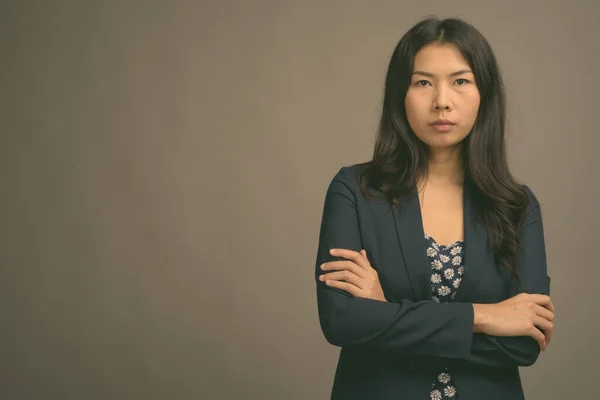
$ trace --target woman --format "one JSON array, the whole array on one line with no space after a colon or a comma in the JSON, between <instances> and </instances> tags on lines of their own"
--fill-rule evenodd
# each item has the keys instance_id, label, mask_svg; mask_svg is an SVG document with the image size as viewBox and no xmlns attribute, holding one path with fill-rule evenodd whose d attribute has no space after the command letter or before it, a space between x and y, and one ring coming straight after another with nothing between
<instances>
[{"instance_id":1,"label":"woman","mask_svg":"<svg viewBox=\"0 0 600 400\"><path fill-rule=\"evenodd\" d=\"M389 63L381 118L372 161L341 168L328 187L323 211L315 275L320 323L328 343L341 347L331 399L459 399L524 399L518 367L532 365L551 340L555 310L550 298L540 204L529 187L515 181L507 166L504 135L505 100L501 76L492 50L480 32L462 20L429 18L418 23L400 40Z\"/></svg>"}]
</instances>

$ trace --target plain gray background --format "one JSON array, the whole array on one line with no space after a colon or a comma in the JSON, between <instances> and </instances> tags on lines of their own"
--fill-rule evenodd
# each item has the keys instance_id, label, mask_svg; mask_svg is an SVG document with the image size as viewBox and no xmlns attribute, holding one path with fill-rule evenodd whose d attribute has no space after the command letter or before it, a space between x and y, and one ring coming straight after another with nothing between
<instances>
[{"instance_id":1,"label":"plain gray background","mask_svg":"<svg viewBox=\"0 0 600 400\"><path fill-rule=\"evenodd\" d=\"M0 398L12 399L326 399L329 395L339 349L327 344L318 326L314 273L319 226L326 187L339 168L371 158L387 62L398 40L416 22L429 14L461 17L481 30L495 50L507 86L509 154L513 174L533 188L543 207L549 270L557 316L553 342L533 367L521 370L528 399L584 398L596 394L599 372L598 301L599 147L599 1L285 1L5 1L0 2L0 163L2 195L0 244Z\"/></svg>"}]
</instances>

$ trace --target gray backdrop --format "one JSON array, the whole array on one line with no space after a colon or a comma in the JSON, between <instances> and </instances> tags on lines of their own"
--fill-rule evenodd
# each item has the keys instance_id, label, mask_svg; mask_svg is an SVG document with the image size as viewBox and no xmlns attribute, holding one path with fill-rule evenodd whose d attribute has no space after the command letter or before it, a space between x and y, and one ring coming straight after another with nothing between
<instances>
[{"instance_id":1,"label":"gray backdrop","mask_svg":"<svg viewBox=\"0 0 600 400\"><path fill-rule=\"evenodd\" d=\"M371 155L387 63L397 41L416 21L430 14L462 17L480 29L494 48L506 82L509 107L508 127L510 163L515 176L532 187L542 203L553 297L558 316L553 341L534 366L521 370L528 399L582 398L597 392L599 344L598 297L599 184L597 159L600 143L598 126L600 3L596 1L351 1L9 1L0 4L0 163L2 195L0 242L0 397L11 399L328 399L339 349L327 344L319 329L313 276L319 227L326 187L340 166L366 161Z\"/></svg>"}]
</instances>

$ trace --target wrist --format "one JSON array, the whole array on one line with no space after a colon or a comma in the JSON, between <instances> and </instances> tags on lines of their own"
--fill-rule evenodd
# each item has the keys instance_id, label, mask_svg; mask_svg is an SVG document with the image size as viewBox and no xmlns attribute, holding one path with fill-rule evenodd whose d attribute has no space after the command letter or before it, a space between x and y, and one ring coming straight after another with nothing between
<instances>
[{"instance_id":1,"label":"wrist","mask_svg":"<svg viewBox=\"0 0 600 400\"><path fill-rule=\"evenodd\" d=\"M493 304L472 304L474 312L473 332L484 333L486 328L489 324L490 318L489 308Z\"/></svg>"}]
</instances>

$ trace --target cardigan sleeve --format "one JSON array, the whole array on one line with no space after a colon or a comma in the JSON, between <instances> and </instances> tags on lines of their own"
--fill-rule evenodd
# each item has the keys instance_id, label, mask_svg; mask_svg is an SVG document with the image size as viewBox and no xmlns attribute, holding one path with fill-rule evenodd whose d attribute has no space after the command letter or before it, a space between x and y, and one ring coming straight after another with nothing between
<instances>
[{"instance_id":1,"label":"cardigan sleeve","mask_svg":"<svg viewBox=\"0 0 600 400\"><path fill-rule=\"evenodd\" d=\"M521 283L520 288L513 284L509 298L519 293L543 294L550 295L550 287L551 279L548 275L547 268L544 232L540 205L536 197L529 187L524 186L530 198L530 204L525 222L520 232L522 253L518 265ZM509 365L530 366L536 362L540 353L540 348L538 342L530 336L524 336L504 337L488 335L483 333L474 333L472 352L466 360L486 366L504 366Z\"/></svg>"},{"instance_id":2,"label":"cardigan sleeve","mask_svg":"<svg viewBox=\"0 0 600 400\"><path fill-rule=\"evenodd\" d=\"M329 250L334 247L360 251L362 245L356 207L355 186L352 181L353 177L348 172L348 167L344 167L335 176L327 189L321 222L316 262L315 276L319 319L322 332L329 343L342 347L351 347L355 346L386 351L405 355L459 358L469 355L473 344L473 327L474 311L471 303L439 303L432 300L419 301L415 302L405 299L395 302L383 302L367 298L355 297L342 290L330 287L318 279L323 272L319 266L326 262L345 259L329 255Z\"/></svg>"}]
</instances>

